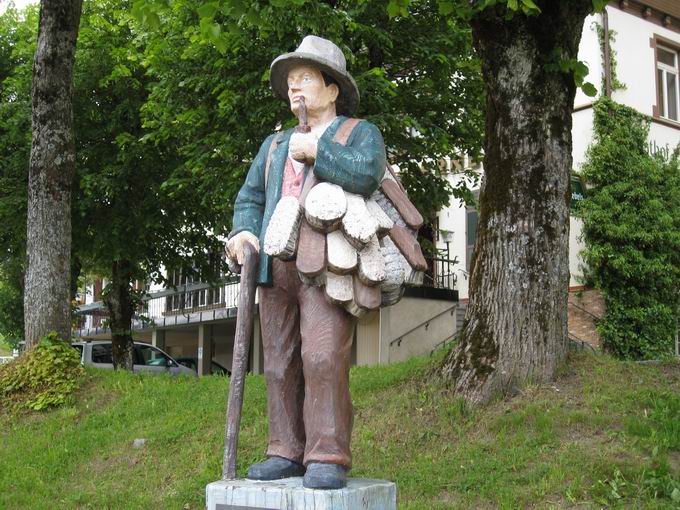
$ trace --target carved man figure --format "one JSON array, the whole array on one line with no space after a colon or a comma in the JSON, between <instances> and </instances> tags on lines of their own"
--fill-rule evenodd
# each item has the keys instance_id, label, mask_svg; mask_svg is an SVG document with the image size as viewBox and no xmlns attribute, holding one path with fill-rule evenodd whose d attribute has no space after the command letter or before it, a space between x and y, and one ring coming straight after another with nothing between
<instances>
[{"instance_id":1,"label":"carved man figure","mask_svg":"<svg viewBox=\"0 0 680 510\"><path fill-rule=\"evenodd\" d=\"M304 475L304 487L320 489L334 489L346 486L346 474L351 466L350 442L353 414L349 391L349 365L355 318L344 309L328 302L322 289L301 282L294 262L273 259L260 250L259 306L268 397L269 437L266 461L249 467L248 478L266 480ZM259 249L276 205L282 196L299 196L306 180L313 174L320 180L337 184L347 191L368 197L377 189L383 177L386 161L383 139L378 129L366 120L356 124L345 144L337 143L334 138L338 130L358 106L359 93L355 82L346 69L345 59L340 49L330 41L314 36L306 36L296 51L278 57L271 65L271 84L275 93L289 103L292 113L300 117L300 99L304 97L310 130L306 133L287 131L269 136L262 144L236 200L232 231L227 247L227 252L241 264L245 241Z\"/></svg>"}]
</instances>

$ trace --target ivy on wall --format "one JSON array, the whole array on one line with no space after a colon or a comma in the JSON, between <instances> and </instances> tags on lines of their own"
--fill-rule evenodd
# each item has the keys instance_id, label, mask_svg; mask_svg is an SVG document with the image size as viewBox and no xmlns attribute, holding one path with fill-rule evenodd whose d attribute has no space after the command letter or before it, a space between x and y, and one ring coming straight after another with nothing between
<instances>
[{"instance_id":1,"label":"ivy on wall","mask_svg":"<svg viewBox=\"0 0 680 510\"><path fill-rule=\"evenodd\" d=\"M623 90L627 89L627 85L618 78L617 69L617 54L614 48L617 32L611 29L608 32L609 58L609 71L611 79L611 83L612 91L619 90ZM605 67L605 31L603 26L598 23L594 23L597 31L603 65L603 72L601 80L601 90L605 91L605 82L607 70Z\"/></svg>"},{"instance_id":2,"label":"ivy on wall","mask_svg":"<svg viewBox=\"0 0 680 510\"><path fill-rule=\"evenodd\" d=\"M670 162L648 153L647 141L649 121L632 109L602 97L594 106L594 122L595 142L589 149L587 162L582 172L590 188L576 213L583 221L583 236L585 248L581 255L586 265L584 273L588 283L601 290L608 309L598 325L604 349L623 359L654 359L673 354L680 306L680 171L677 148Z\"/></svg>"}]
</instances>

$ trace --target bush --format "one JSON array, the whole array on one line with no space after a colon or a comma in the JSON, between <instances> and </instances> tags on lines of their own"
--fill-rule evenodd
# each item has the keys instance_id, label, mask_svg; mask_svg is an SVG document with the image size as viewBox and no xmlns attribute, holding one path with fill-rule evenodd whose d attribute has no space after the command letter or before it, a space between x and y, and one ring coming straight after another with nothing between
<instances>
[{"instance_id":1,"label":"bush","mask_svg":"<svg viewBox=\"0 0 680 510\"><path fill-rule=\"evenodd\" d=\"M649 122L634 110L603 98L595 106L595 144L590 148L583 174L589 186L588 194L575 213L583 219L583 236L586 246L581 256L586 263L585 274L587 282L601 290L607 309L598 326L604 348L616 356L626 359L650 359L672 355L680 302L680 170L676 153L670 162L651 156L647 149Z\"/></svg>"},{"instance_id":2,"label":"bush","mask_svg":"<svg viewBox=\"0 0 680 510\"><path fill-rule=\"evenodd\" d=\"M79 384L84 372L78 351L59 338L56 333L51 333L41 339L38 345L24 354L16 360L0 368L0 400L10 408L18 409L25 408L36 410L42 410L52 406L62 405Z\"/></svg>"}]
</instances>

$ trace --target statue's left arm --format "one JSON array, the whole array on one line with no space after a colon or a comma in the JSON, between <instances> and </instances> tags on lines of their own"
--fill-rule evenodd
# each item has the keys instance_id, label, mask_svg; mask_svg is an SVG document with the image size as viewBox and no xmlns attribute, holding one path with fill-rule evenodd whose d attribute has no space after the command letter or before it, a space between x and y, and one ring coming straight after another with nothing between
<instances>
[{"instance_id":1,"label":"statue's left arm","mask_svg":"<svg viewBox=\"0 0 680 510\"><path fill-rule=\"evenodd\" d=\"M346 146L334 142L331 137L326 134L319 139L314 169L316 176L322 180L337 184L347 191L367 196L377 189L384 175L386 160L384 142L381 134L377 127L366 121L362 121L354 129Z\"/></svg>"}]
</instances>

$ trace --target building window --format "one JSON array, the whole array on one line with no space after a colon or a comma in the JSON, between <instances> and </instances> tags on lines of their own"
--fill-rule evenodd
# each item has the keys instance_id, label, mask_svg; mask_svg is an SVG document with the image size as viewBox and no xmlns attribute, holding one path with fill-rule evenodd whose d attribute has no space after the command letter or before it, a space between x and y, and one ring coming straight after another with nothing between
<instances>
[{"instance_id":1,"label":"building window","mask_svg":"<svg viewBox=\"0 0 680 510\"><path fill-rule=\"evenodd\" d=\"M656 52L657 64L657 81L658 111L660 116L674 121L678 121L678 115L680 108L678 58L678 51L657 44Z\"/></svg>"}]
</instances>

